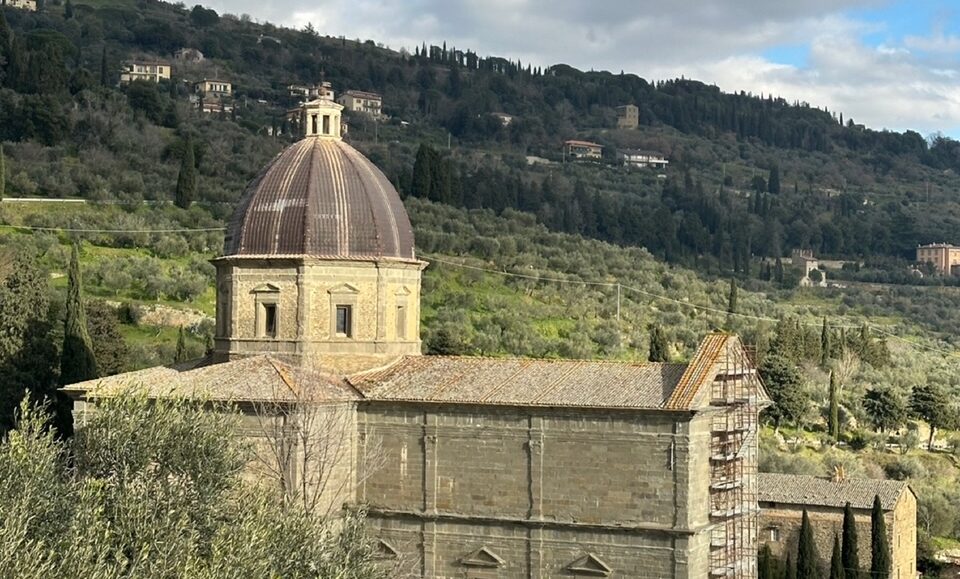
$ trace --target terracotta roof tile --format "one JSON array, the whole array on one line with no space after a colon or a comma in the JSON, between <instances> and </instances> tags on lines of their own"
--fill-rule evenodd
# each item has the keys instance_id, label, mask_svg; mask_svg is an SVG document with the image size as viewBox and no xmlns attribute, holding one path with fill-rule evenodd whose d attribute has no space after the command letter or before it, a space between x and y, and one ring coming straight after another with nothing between
<instances>
[{"instance_id":1,"label":"terracotta roof tile","mask_svg":"<svg viewBox=\"0 0 960 579\"><path fill-rule=\"evenodd\" d=\"M348 379L367 399L382 400L469 403L500 405L568 407L659 408L675 387L684 371L685 365L571 360L549 360L437 356L409 356L386 368L353 376Z\"/></svg>"},{"instance_id":2,"label":"terracotta roof tile","mask_svg":"<svg viewBox=\"0 0 960 579\"><path fill-rule=\"evenodd\" d=\"M863 509L872 509L874 497L879 494L883 510L892 510L904 492L910 489L908 484L902 481L850 478L837 483L828 478L809 475L799 475L772 473L760 473L758 477L758 501L800 505L842 507L849 501L854 508Z\"/></svg>"},{"instance_id":3,"label":"terracotta roof tile","mask_svg":"<svg viewBox=\"0 0 960 579\"><path fill-rule=\"evenodd\" d=\"M63 389L69 393L84 393L89 397L116 395L130 389L143 389L149 396L164 397L192 396L225 401L290 401L305 400L329 402L359 399L360 395L341 378L287 364L269 356L257 356L212 365L207 358L173 367L162 366L69 385Z\"/></svg>"}]
</instances>

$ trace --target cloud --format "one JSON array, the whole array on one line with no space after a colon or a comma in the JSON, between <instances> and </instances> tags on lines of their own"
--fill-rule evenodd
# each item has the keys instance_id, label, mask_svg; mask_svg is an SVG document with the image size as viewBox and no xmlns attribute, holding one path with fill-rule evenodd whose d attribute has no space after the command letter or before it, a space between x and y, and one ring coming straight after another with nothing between
<instances>
[{"instance_id":1,"label":"cloud","mask_svg":"<svg viewBox=\"0 0 960 579\"><path fill-rule=\"evenodd\" d=\"M802 2L772 2L768 0L676 0L672 2L613 0L586 2L579 0L417 0L390 2L383 0L283 0L266 3L252 0L215 0L212 7L235 13L249 12L255 19L301 28L310 22L321 33L374 40L395 48L417 46L423 41L476 50L481 55L493 54L537 65L564 63L583 69L625 70L653 80L683 76L717 84L725 90L770 93L837 111L875 128L914 129L924 132L960 128L960 93L957 86L957 56L960 51L960 38L935 29L929 34L896 38L896 23L869 21L849 15L864 14L891 4L886 0L806 0ZM806 62L775 63L760 56L769 50L784 46L808 47ZM868 45L863 38L885 36L882 45Z\"/></svg>"}]
</instances>

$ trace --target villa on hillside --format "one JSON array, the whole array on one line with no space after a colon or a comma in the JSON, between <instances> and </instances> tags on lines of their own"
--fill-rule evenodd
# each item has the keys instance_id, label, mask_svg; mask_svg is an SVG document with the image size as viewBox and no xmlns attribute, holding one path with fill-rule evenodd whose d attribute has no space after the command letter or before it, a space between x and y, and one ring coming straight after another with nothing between
<instances>
[{"instance_id":1,"label":"villa on hillside","mask_svg":"<svg viewBox=\"0 0 960 579\"><path fill-rule=\"evenodd\" d=\"M669 163L665 156L660 153L633 149L622 149L618 151L618 156L625 166L641 168L647 168L649 167L661 169L665 169Z\"/></svg>"},{"instance_id":2,"label":"villa on hillside","mask_svg":"<svg viewBox=\"0 0 960 579\"><path fill-rule=\"evenodd\" d=\"M951 244L943 243L933 243L926 245L918 246L916 252L916 262L931 263L938 274L945 275L956 275L960 274L960 247Z\"/></svg>"},{"instance_id":3,"label":"villa on hillside","mask_svg":"<svg viewBox=\"0 0 960 579\"><path fill-rule=\"evenodd\" d=\"M36 12L38 8L37 0L0 0L3 6L11 7L12 8Z\"/></svg>"},{"instance_id":4,"label":"villa on hillside","mask_svg":"<svg viewBox=\"0 0 960 579\"><path fill-rule=\"evenodd\" d=\"M617 128L624 129L636 129L639 125L639 111L638 107L632 104L620 106L616 107L617 117Z\"/></svg>"},{"instance_id":5,"label":"villa on hillside","mask_svg":"<svg viewBox=\"0 0 960 579\"><path fill-rule=\"evenodd\" d=\"M564 142L563 148L564 158L573 160L578 159L584 159L597 160L602 158L603 145L587 141L575 140L568 140Z\"/></svg>"},{"instance_id":6,"label":"villa on hillside","mask_svg":"<svg viewBox=\"0 0 960 579\"><path fill-rule=\"evenodd\" d=\"M343 106L346 110L365 113L377 119L382 118L382 97L375 93L356 90L348 90L336 101Z\"/></svg>"},{"instance_id":7,"label":"villa on hillside","mask_svg":"<svg viewBox=\"0 0 960 579\"><path fill-rule=\"evenodd\" d=\"M172 73L172 68L170 64L162 61L149 61L133 60L124 64L120 77L120 84L123 85L139 80L156 83L162 80L170 80Z\"/></svg>"}]
</instances>

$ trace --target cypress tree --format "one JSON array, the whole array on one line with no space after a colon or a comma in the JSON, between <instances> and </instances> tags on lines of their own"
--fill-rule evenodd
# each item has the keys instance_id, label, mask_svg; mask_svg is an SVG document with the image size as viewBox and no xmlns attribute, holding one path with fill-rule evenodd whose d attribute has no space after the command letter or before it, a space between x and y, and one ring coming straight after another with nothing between
<instances>
[{"instance_id":1,"label":"cypress tree","mask_svg":"<svg viewBox=\"0 0 960 579\"><path fill-rule=\"evenodd\" d=\"M100 85L106 87L109 83L109 73L107 61L107 51L105 45L102 50L101 56L100 69Z\"/></svg>"},{"instance_id":2,"label":"cypress tree","mask_svg":"<svg viewBox=\"0 0 960 579\"><path fill-rule=\"evenodd\" d=\"M5 161L3 147L0 143L0 200L2 200L5 195Z\"/></svg>"},{"instance_id":3,"label":"cypress tree","mask_svg":"<svg viewBox=\"0 0 960 579\"><path fill-rule=\"evenodd\" d=\"M758 554L758 579L781 579L775 576L773 555L768 544L765 544L760 547Z\"/></svg>"},{"instance_id":4,"label":"cypress tree","mask_svg":"<svg viewBox=\"0 0 960 579\"><path fill-rule=\"evenodd\" d=\"M777 257L775 262L774 279L777 283L782 285L784 281L785 273L783 264L781 258Z\"/></svg>"},{"instance_id":5,"label":"cypress tree","mask_svg":"<svg viewBox=\"0 0 960 579\"><path fill-rule=\"evenodd\" d=\"M425 199L430 197L432 180L431 176L433 172L431 165L433 155L432 151L428 145L422 143L418 149L415 160L412 179L412 189L411 193L413 196Z\"/></svg>"},{"instance_id":6,"label":"cypress tree","mask_svg":"<svg viewBox=\"0 0 960 579\"><path fill-rule=\"evenodd\" d=\"M838 442L840 436L839 413L838 390L835 373L832 370L830 374L829 391L829 407L828 428L830 436L833 438L834 442Z\"/></svg>"},{"instance_id":7,"label":"cypress tree","mask_svg":"<svg viewBox=\"0 0 960 579\"><path fill-rule=\"evenodd\" d=\"M858 551L858 545L856 525L851 504L847 502L844 508L844 513L842 529L842 546L841 553L842 565L845 571L845 579L858 579L860 566Z\"/></svg>"},{"instance_id":8,"label":"cypress tree","mask_svg":"<svg viewBox=\"0 0 960 579\"><path fill-rule=\"evenodd\" d=\"M174 360L175 363L181 363L187 361L188 357L186 346L185 332L182 324L179 329Z\"/></svg>"},{"instance_id":9,"label":"cypress tree","mask_svg":"<svg viewBox=\"0 0 960 579\"><path fill-rule=\"evenodd\" d=\"M871 579L889 579L891 575L892 562L886 532L885 520L879 496L875 494L871 516L871 564L870 575Z\"/></svg>"},{"instance_id":10,"label":"cypress tree","mask_svg":"<svg viewBox=\"0 0 960 579\"><path fill-rule=\"evenodd\" d=\"M767 186L769 193L776 195L780 193L781 187L780 182L779 169L776 165L771 168L768 181Z\"/></svg>"},{"instance_id":11,"label":"cypress tree","mask_svg":"<svg viewBox=\"0 0 960 579\"><path fill-rule=\"evenodd\" d=\"M840 556L840 538L835 533L833 536L833 553L830 557L830 579L845 579L843 568L843 561Z\"/></svg>"},{"instance_id":12,"label":"cypress tree","mask_svg":"<svg viewBox=\"0 0 960 579\"><path fill-rule=\"evenodd\" d=\"M845 573L842 562L841 555L841 548L838 536L835 534L834 538L833 549L831 557L830 570L829 579L845 579Z\"/></svg>"},{"instance_id":13,"label":"cypress tree","mask_svg":"<svg viewBox=\"0 0 960 579\"><path fill-rule=\"evenodd\" d=\"M737 288L736 278L731 277L730 282L730 287L728 297L728 305L727 310L728 314L735 314L737 310L738 286Z\"/></svg>"},{"instance_id":14,"label":"cypress tree","mask_svg":"<svg viewBox=\"0 0 960 579\"><path fill-rule=\"evenodd\" d=\"M650 343L648 359L651 362L660 362L665 363L669 362L669 350L666 337L660 325L656 324L650 327Z\"/></svg>"},{"instance_id":15,"label":"cypress tree","mask_svg":"<svg viewBox=\"0 0 960 579\"><path fill-rule=\"evenodd\" d=\"M831 335L829 326L826 317L823 318L820 343L821 350L820 357L820 365L825 368L828 364L831 356Z\"/></svg>"},{"instance_id":16,"label":"cypress tree","mask_svg":"<svg viewBox=\"0 0 960 579\"><path fill-rule=\"evenodd\" d=\"M79 253L78 244L73 244L69 268L63 345L61 356L61 366L60 383L66 385L99 377L96 361L87 327L86 316L82 300L82 283L79 265Z\"/></svg>"},{"instance_id":17,"label":"cypress tree","mask_svg":"<svg viewBox=\"0 0 960 579\"><path fill-rule=\"evenodd\" d=\"M789 552L786 559L784 575L785 579L797 579L797 568L792 561L792 557Z\"/></svg>"},{"instance_id":18,"label":"cypress tree","mask_svg":"<svg viewBox=\"0 0 960 579\"><path fill-rule=\"evenodd\" d=\"M796 579L819 579L820 575L818 565L818 557L814 540L812 529L806 509L803 512L799 539L797 560Z\"/></svg>"},{"instance_id":19,"label":"cypress tree","mask_svg":"<svg viewBox=\"0 0 960 579\"><path fill-rule=\"evenodd\" d=\"M188 209L194 200L197 184L197 175L193 145L191 139L187 138L184 145L184 149L176 189L175 202L176 206L184 209Z\"/></svg>"}]
</instances>

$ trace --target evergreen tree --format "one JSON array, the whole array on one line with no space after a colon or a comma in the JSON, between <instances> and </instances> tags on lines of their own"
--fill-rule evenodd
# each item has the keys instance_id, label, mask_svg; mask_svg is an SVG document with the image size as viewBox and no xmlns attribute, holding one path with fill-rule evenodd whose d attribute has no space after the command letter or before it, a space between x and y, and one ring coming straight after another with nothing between
<instances>
[{"instance_id":1,"label":"evergreen tree","mask_svg":"<svg viewBox=\"0 0 960 579\"><path fill-rule=\"evenodd\" d=\"M922 384L914 387L911 394L909 406L912 414L928 423L930 430L928 441L928 449L932 449L936 428L951 428L956 423L956 413L945 390L937 384Z\"/></svg>"},{"instance_id":2,"label":"evergreen tree","mask_svg":"<svg viewBox=\"0 0 960 579\"><path fill-rule=\"evenodd\" d=\"M413 171L411 195L425 199L430 198L432 181L431 176L433 172L432 165L432 161L434 156L431 146L421 143L416 155Z\"/></svg>"},{"instance_id":3,"label":"evergreen tree","mask_svg":"<svg viewBox=\"0 0 960 579\"><path fill-rule=\"evenodd\" d=\"M13 34L4 15L4 11L0 8L0 86L8 86L12 87L11 83L7 82L10 77L9 70L12 59L13 41Z\"/></svg>"},{"instance_id":4,"label":"evergreen tree","mask_svg":"<svg viewBox=\"0 0 960 579\"><path fill-rule=\"evenodd\" d=\"M3 148L2 143L0 143L0 200L4 199L5 193L5 160Z\"/></svg>"},{"instance_id":5,"label":"evergreen tree","mask_svg":"<svg viewBox=\"0 0 960 579\"><path fill-rule=\"evenodd\" d=\"M72 4L71 0L66 0L64 7L64 18L69 19L73 18L74 14L73 4Z\"/></svg>"},{"instance_id":6,"label":"evergreen tree","mask_svg":"<svg viewBox=\"0 0 960 579\"><path fill-rule=\"evenodd\" d=\"M767 354L763 359L759 371L767 390L774 404L763 412L770 417L777 428L784 422L795 422L801 417L807 406L808 398L801 388L802 380L799 370L795 364L785 357L775 354Z\"/></svg>"},{"instance_id":7,"label":"evergreen tree","mask_svg":"<svg viewBox=\"0 0 960 579\"><path fill-rule=\"evenodd\" d=\"M758 579L781 579L776 575L775 560L772 554L769 544L764 543L760 548L758 552Z\"/></svg>"},{"instance_id":8,"label":"evergreen tree","mask_svg":"<svg viewBox=\"0 0 960 579\"><path fill-rule=\"evenodd\" d=\"M823 318L820 342L820 366L824 368L828 365L831 354L831 332L826 317Z\"/></svg>"},{"instance_id":9,"label":"evergreen tree","mask_svg":"<svg viewBox=\"0 0 960 579\"><path fill-rule=\"evenodd\" d=\"M98 372L101 377L115 375L127 369L128 351L127 345L120 331L118 311L101 300L91 300L85 304L88 332L90 336L93 351L97 364Z\"/></svg>"},{"instance_id":10,"label":"evergreen tree","mask_svg":"<svg viewBox=\"0 0 960 579\"><path fill-rule=\"evenodd\" d=\"M818 566L819 561L814 540L812 528L807 511L803 510L798 547L796 579L820 579L820 574Z\"/></svg>"},{"instance_id":11,"label":"evergreen tree","mask_svg":"<svg viewBox=\"0 0 960 579\"><path fill-rule=\"evenodd\" d=\"M859 571L860 567L856 524L853 511L851 504L847 502L844 508L844 512L842 530L842 546L841 553L842 565L845 571L845 579L859 579Z\"/></svg>"},{"instance_id":12,"label":"evergreen tree","mask_svg":"<svg viewBox=\"0 0 960 579\"><path fill-rule=\"evenodd\" d=\"M197 173L194 150L192 140L188 137L184 145L183 154L181 161L181 165L176 187L175 201L175 205L183 209L188 209L194 200L196 194L197 182Z\"/></svg>"},{"instance_id":13,"label":"evergreen tree","mask_svg":"<svg viewBox=\"0 0 960 579\"><path fill-rule=\"evenodd\" d=\"M728 295L728 299L727 314L735 314L737 311L737 307L738 289L737 284L735 278L731 277L730 282L730 286Z\"/></svg>"},{"instance_id":14,"label":"evergreen tree","mask_svg":"<svg viewBox=\"0 0 960 579\"><path fill-rule=\"evenodd\" d=\"M829 407L828 428L829 434L835 443L839 442L840 434L839 413L838 386L835 373L831 370L829 382Z\"/></svg>"},{"instance_id":15,"label":"evergreen tree","mask_svg":"<svg viewBox=\"0 0 960 579\"><path fill-rule=\"evenodd\" d=\"M841 548L838 536L835 533L831 558L829 579L846 579L841 556Z\"/></svg>"},{"instance_id":16,"label":"evergreen tree","mask_svg":"<svg viewBox=\"0 0 960 579\"><path fill-rule=\"evenodd\" d=\"M105 44L101 52L100 71L100 82L101 86L105 87L109 85L110 76L107 61L107 50Z\"/></svg>"},{"instance_id":17,"label":"evergreen tree","mask_svg":"<svg viewBox=\"0 0 960 579\"><path fill-rule=\"evenodd\" d=\"M181 324L179 328L174 361L176 363L181 363L186 361L189 359L189 355L187 351L184 328Z\"/></svg>"},{"instance_id":18,"label":"evergreen tree","mask_svg":"<svg viewBox=\"0 0 960 579\"><path fill-rule=\"evenodd\" d=\"M659 324L653 324L650 329L650 342L648 360L651 362L658 362L665 363L669 362L669 348L667 340L662 328Z\"/></svg>"},{"instance_id":19,"label":"evergreen tree","mask_svg":"<svg viewBox=\"0 0 960 579\"><path fill-rule=\"evenodd\" d=\"M87 326L86 316L82 298L82 284L79 263L79 246L73 244L68 274L67 296L64 326L64 339L61 354L60 384L67 385L99 377L97 364Z\"/></svg>"},{"instance_id":20,"label":"evergreen tree","mask_svg":"<svg viewBox=\"0 0 960 579\"><path fill-rule=\"evenodd\" d=\"M870 579L890 579L892 567L891 556L886 533L886 526L882 506L878 495L875 495L871 516L871 558Z\"/></svg>"},{"instance_id":21,"label":"evergreen tree","mask_svg":"<svg viewBox=\"0 0 960 579\"><path fill-rule=\"evenodd\" d=\"M773 276L776 283L782 285L784 282L785 276L785 272L783 264L781 258L778 256L776 259L775 265L774 276Z\"/></svg>"},{"instance_id":22,"label":"evergreen tree","mask_svg":"<svg viewBox=\"0 0 960 579\"><path fill-rule=\"evenodd\" d=\"M770 170L769 179L767 184L767 188L770 193L775 195L779 194L781 189L780 180L779 170L778 166L774 165Z\"/></svg>"},{"instance_id":23,"label":"evergreen tree","mask_svg":"<svg viewBox=\"0 0 960 579\"><path fill-rule=\"evenodd\" d=\"M889 386L876 386L865 393L862 404L867 415L877 430L881 432L891 431L900 428L907 418L907 409L903 398Z\"/></svg>"},{"instance_id":24,"label":"evergreen tree","mask_svg":"<svg viewBox=\"0 0 960 579\"><path fill-rule=\"evenodd\" d=\"M788 552L785 564L785 570L783 576L787 579L797 579L797 566L793 564L791 554Z\"/></svg>"}]
</instances>

